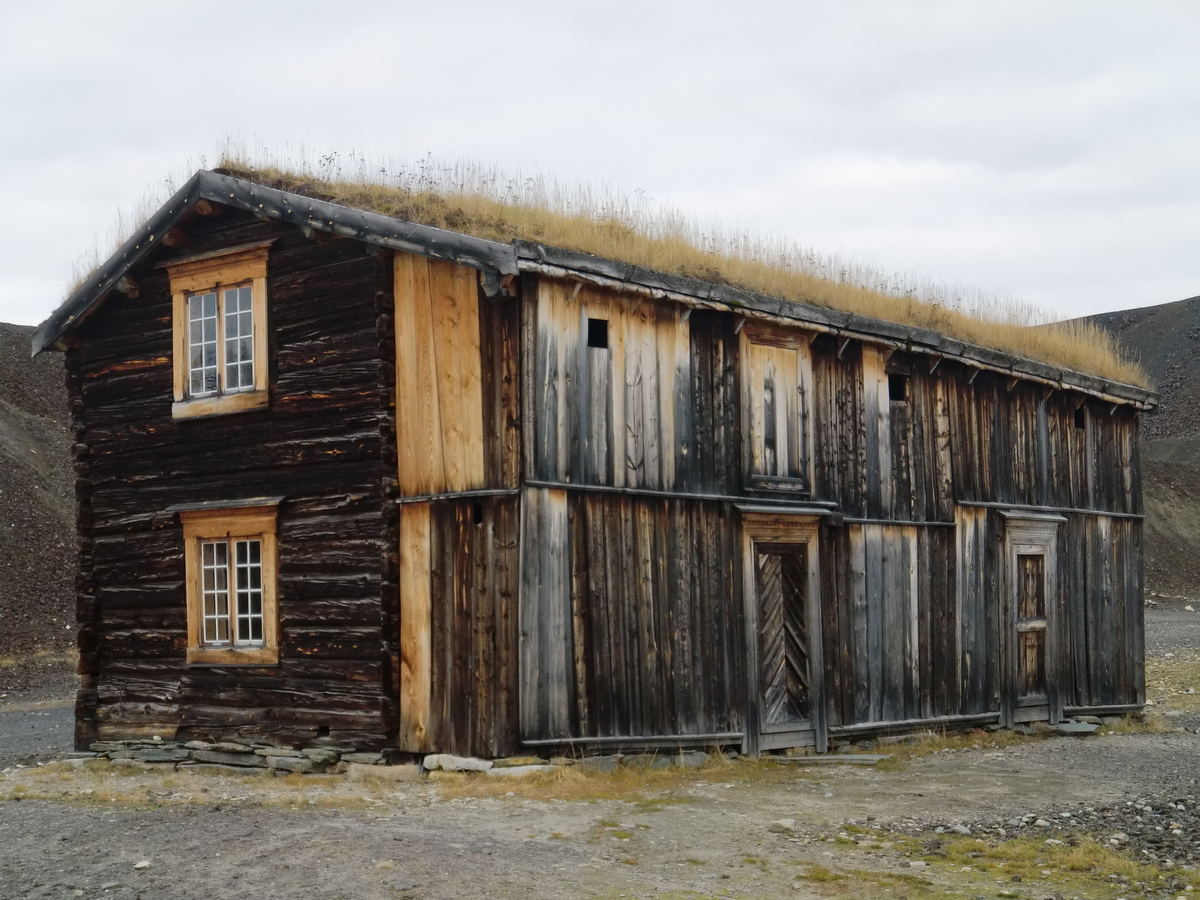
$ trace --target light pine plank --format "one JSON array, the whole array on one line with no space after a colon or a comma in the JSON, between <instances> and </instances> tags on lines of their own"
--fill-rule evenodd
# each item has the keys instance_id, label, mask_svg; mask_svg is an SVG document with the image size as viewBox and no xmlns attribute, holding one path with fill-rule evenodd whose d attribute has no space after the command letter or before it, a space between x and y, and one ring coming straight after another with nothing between
<instances>
[{"instance_id":1,"label":"light pine plank","mask_svg":"<svg viewBox=\"0 0 1200 900\"><path fill-rule=\"evenodd\" d=\"M397 365L397 434L400 484L402 493L409 496L433 493L445 490L445 472L443 458L436 364L433 345L435 329L430 291L429 260L412 254L396 253L394 264L394 290L396 314Z\"/></svg>"},{"instance_id":2,"label":"light pine plank","mask_svg":"<svg viewBox=\"0 0 1200 900\"><path fill-rule=\"evenodd\" d=\"M415 390L417 382L417 336L415 331L414 258L411 254L395 253L393 266L394 276L393 281L396 353L396 398L398 477L402 494L410 495L421 493L424 482L418 472L415 436L419 434L419 410Z\"/></svg>"},{"instance_id":3,"label":"light pine plank","mask_svg":"<svg viewBox=\"0 0 1200 900\"><path fill-rule=\"evenodd\" d=\"M433 353L436 372L437 402L441 427L441 445L445 481L442 489L450 491L466 490L484 486L481 359L479 340L479 300L475 273L470 268L432 259L428 263L430 279L431 313L433 324Z\"/></svg>"},{"instance_id":4,"label":"light pine plank","mask_svg":"<svg viewBox=\"0 0 1200 900\"><path fill-rule=\"evenodd\" d=\"M430 539L430 504L414 503L402 506L400 521L400 724L399 747L408 752L424 752L430 750L430 710L432 699L431 667L431 580Z\"/></svg>"}]
</instances>

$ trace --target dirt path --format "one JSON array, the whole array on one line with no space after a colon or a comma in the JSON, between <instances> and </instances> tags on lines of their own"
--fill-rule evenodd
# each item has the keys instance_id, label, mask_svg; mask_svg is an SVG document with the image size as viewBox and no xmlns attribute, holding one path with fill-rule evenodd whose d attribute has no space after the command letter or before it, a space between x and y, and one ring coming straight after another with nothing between
<instances>
[{"instance_id":1,"label":"dirt path","mask_svg":"<svg viewBox=\"0 0 1200 900\"><path fill-rule=\"evenodd\" d=\"M1135 877L1075 876L1048 860L1045 841L1075 840L1082 828L1097 834L1142 828L1140 811L1127 804L1154 796L1154 803L1200 799L1200 736L1183 732L1062 738L1006 746L932 753L889 771L863 767L806 768L760 762L679 775L670 783L652 781L627 799L614 799L603 783L557 789L483 781L388 785L352 783L341 777L241 778L110 768L12 768L13 760L60 755L70 745L70 699L47 697L8 696L0 708L0 898L188 898L303 897L307 900L394 898L461 900L478 897L577 898L972 897L1176 897L1195 871L1163 868L1139 889ZM928 851L932 829L966 825L973 831L965 842L1025 834L1026 868ZM1200 642L1200 615L1180 611L1147 610L1148 644L1158 658L1189 656ZM1184 846L1200 850L1200 809L1166 851L1135 836L1130 856L1146 847L1172 853ZM1195 696L1165 693L1158 708L1168 716ZM1162 828L1147 814L1151 838L1183 813L1168 812ZM793 831L769 830L779 820L793 820ZM905 839L921 831L923 844Z\"/></svg>"},{"instance_id":2,"label":"dirt path","mask_svg":"<svg viewBox=\"0 0 1200 900\"><path fill-rule=\"evenodd\" d=\"M752 898L821 896L820 885L797 877L815 864L896 879L872 883L879 896L901 896L914 877L908 853L882 844L855 845L835 837L849 820L886 826L889 833L965 822L990 827L1017 816L1101 807L1165 791L1195 797L1200 736L1177 733L1055 739L996 750L939 753L893 772L857 767L815 769L759 764L752 769L729 768L727 781L700 773L667 792L649 792L636 801L529 800L515 782L512 796L444 800L445 785L364 786L333 777L295 782L142 772L131 774L8 770L0 786L0 897L295 897L358 900L400 896L452 900L471 897L586 898L717 896ZM983 884L996 897L993 877L931 867L919 869L924 897ZM771 822L794 818L795 833L771 833ZM14 800L30 794L56 797L51 800ZM1051 897L1022 889L1019 897Z\"/></svg>"}]
</instances>

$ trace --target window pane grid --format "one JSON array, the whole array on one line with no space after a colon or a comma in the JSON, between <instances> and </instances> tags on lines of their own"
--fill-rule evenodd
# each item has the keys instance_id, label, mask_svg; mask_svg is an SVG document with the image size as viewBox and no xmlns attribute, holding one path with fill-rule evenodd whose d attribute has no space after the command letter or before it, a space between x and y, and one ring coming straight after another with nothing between
<instances>
[{"instance_id":1,"label":"window pane grid","mask_svg":"<svg viewBox=\"0 0 1200 900\"><path fill-rule=\"evenodd\" d=\"M237 540L235 544L235 569L237 604L236 643L240 645L261 643L263 639L261 540Z\"/></svg>"},{"instance_id":2,"label":"window pane grid","mask_svg":"<svg viewBox=\"0 0 1200 900\"><path fill-rule=\"evenodd\" d=\"M253 290L251 283L232 287L219 287L187 297L187 320L186 327L188 379L188 395L193 398L208 397L255 390L255 364Z\"/></svg>"},{"instance_id":3,"label":"window pane grid","mask_svg":"<svg viewBox=\"0 0 1200 900\"><path fill-rule=\"evenodd\" d=\"M233 539L201 542L202 645L211 646L261 646L264 641L262 539ZM230 602L231 581L233 594L233 609Z\"/></svg>"},{"instance_id":4,"label":"window pane grid","mask_svg":"<svg viewBox=\"0 0 1200 900\"><path fill-rule=\"evenodd\" d=\"M253 356L253 316L250 285L223 290L224 319L225 389L229 393L254 389Z\"/></svg>"},{"instance_id":5,"label":"window pane grid","mask_svg":"<svg viewBox=\"0 0 1200 900\"><path fill-rule=\"evenodd\" d=\"M203 606L203 643L211 645L226 645L230 642L229 627L228 545L225 541L201 543L202 602Z\"/></svg>"},{"instance_id":6,"label":"window pane grid","mask_svg":"<svg viewBox=\"0 0 1200 900\"><path fill-rule=\"evenodd\" d=\"M192 396L207 396L218 392L217 333L217 295L215 291L188 297L189 391Z\"/></svg>"}]
</instances>

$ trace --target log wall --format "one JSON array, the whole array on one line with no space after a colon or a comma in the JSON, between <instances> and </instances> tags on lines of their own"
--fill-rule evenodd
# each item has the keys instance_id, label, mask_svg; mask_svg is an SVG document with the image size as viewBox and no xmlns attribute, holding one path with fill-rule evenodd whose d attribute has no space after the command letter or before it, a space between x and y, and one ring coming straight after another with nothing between
<instances>
[{"instance_id":1,"label":"log wall","mask_svg":"<svg viewBox=\"0 0 1200 900\"><path fill-rule=\"evenodd\" d=\"M76 740L156 734L184 739L242 736L300 745L383 746L395 721L395 703L385 696L390 673L383 627L396 616L396 510L384 497L393 490L384 464L394 433L392 398L391 262L353 241L317 242L247 215L230 212L188 222L188 254L274 238L268 265L270 408L221 417L172 419L171 301L166 273L151 260L131 273L140 287L136 299L114 294L80 329L78 344L66 354L77 463L82 568L78 584L82 688ZM182 529L170 505L282 495L278 511L280 664L273 668L209 668L187 665Z\"/></svg>"}]
</instances>

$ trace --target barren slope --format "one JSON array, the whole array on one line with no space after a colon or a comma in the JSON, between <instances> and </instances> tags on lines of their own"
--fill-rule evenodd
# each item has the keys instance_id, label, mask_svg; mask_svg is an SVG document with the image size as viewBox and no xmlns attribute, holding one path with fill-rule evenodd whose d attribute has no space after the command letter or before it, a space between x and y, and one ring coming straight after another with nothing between
<instances>
[{"instance_id":1,"label":"barren slope","mask_svg":"<svg viewBox=\"0 0 1200 900\"><path fill-rule=\"evenodd\" d=\"M25 656L38 651L64 651L74 646L73 582L75 569L74 518L66 402L61 353L48 353L31 360L29 355L31 328L0 323L0 658Z\"/></svg>"},{"instance_id":2,"label":"barren slope","mask_svg":"<svg viewBox=\"0 0 1200 900\"><path fill-rule=\"evenodd\" d=\"M1161 407L1142 419L1142 450L1146 520L1145 545L1147 591L1171 596L1157 599L1166 605L1182 605L1182 598L1200 598L1200 296L1157 306L1097 315L1091 321L1110 330L1141 362L1161 394Z\"/></svg>"}]
</instances>

